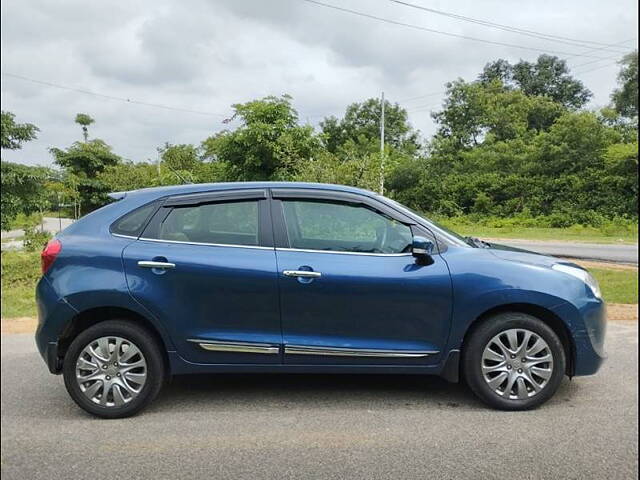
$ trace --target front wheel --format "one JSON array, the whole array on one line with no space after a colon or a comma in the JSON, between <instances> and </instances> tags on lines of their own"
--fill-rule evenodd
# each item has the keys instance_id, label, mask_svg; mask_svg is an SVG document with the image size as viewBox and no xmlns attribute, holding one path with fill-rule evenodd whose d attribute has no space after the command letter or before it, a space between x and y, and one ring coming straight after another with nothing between
<instances>
[{"instance_id":1,"label":"front wheel","mask_svg":"<svg viewBox=\"0 0 640 480\"><path fill-rule=\"evenodd\" d=\"M131 322L116 320L110 320L95 325L82 332L74 339L65 355L63 367L63 376L68 393L79 406L91 414L105 418L122 418L135 414L151 402L157 395L162 387L164 376L164 364L159 347L147 331Z\"/></svg>"},{"instance_id":2,"label":"front wheel","mask_svg":"<svg viewBox=\"0 0 640 480\"><path fill-rule=\"evenodd\" d=\"M483 401L493 407L504 410L524 410L537 407L552 397L559 386L564 375L566 362L564 348L559 338L551 328L539 319L523 313L503 313L489 318L473 332L463 352L463 366L464 376L471 390Z\"/></svg>"}]
</instances>

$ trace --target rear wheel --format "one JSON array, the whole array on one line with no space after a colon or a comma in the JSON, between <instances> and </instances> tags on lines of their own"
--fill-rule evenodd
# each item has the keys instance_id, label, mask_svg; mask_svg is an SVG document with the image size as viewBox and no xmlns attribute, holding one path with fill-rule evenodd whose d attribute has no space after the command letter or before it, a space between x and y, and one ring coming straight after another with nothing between
<instances>
[{"instance_id":1,"label":"rear wheel","mask_svg":"<svg viewBox=\"0 0 640 480\"><path fill-rule=\"evenodd\" d=\"M465 379L472 390L481 400L493 407L505 410L522 410L534 408L551 398L559 386L564 375L566 362L564 348L559 338L551 328L539 319L526 314L513 312L500 314L487 319L472 334L463 352L463 367Z\"/></svg>"},{"instance_id":2,"label":"rear wheel","mask_svg":"<svg viewBox=\"0 0 640 480\"><path fill-rule=\"evenodd\" d=\"M72 342L65 356L63 368L63 374L66 388L72 398L81 408L94 415L106 418L121 418L135 414L147 405L157 396L162 386L164 375L164 364L159 347L146 330L130 322L118 320L111 320L94 325L81 333Z\"/></svg>"}]
</instances>

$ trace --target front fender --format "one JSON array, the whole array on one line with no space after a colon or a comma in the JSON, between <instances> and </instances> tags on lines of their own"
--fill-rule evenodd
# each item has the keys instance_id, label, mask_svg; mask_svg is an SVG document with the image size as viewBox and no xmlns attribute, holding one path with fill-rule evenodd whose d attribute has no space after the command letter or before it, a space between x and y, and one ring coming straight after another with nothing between
<instances>
[{"instance_id":1,"label":"front fender","mask_svg":"<svg viewBox=\"0 0 640 480\"><path fill-rule=\"evenodd\" d=\"M484 314L493 309L509 305L528 305L556 312L559 307L567 303L566 301L553 295L536 291L507 288L482 293L473 297L465 298L465 302L455 302L452 317L452 327L448 345L449 349L459 349L465 334L473 323ZM559 315L569 330L573 330L572 325L568 322L569 318Z\"/></svg>"}]
</instances>

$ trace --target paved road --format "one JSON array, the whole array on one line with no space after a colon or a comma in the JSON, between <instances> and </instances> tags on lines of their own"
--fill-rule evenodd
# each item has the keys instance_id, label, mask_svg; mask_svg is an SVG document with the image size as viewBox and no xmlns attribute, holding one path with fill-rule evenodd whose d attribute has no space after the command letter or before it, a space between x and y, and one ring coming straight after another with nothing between
<instances>
[{"instance_id":1,"label":"paved road","mask_svg":"<svg viewBox=\"0 0 640 480\"><path fill-rule=\"evenodd\" d=\"M637 323L611 323L608 338L609 359L597 376L564 381L555 398L537 411L508 413L490 410L479 404L465 388L438 380L407 376L273 376L267 375L199 376L175 380L146 412L131 419L107 421L93 419L77 408L67 397L61 378L49 375L36 353L31 335L2 336L1 465L3 479L164 478L259 479L320 478L408 479L413 478L507 478L534 479L637 478L638 458L638 366Z\"/></svg>"},{"instance_id":2,"label":"paved road","mask_svg":"<svg viewBox=\"0 0 640 480\"><path fill-rule=\"evenodd\" d=\"M537 241L521 240L501 240L495 239L494 242L525 249L549 255L571 258L605 261L619 263L638 264L638 244L624 244L626 245L612 244L576 243L566 242Z\"/></svg>"}]
</instances>

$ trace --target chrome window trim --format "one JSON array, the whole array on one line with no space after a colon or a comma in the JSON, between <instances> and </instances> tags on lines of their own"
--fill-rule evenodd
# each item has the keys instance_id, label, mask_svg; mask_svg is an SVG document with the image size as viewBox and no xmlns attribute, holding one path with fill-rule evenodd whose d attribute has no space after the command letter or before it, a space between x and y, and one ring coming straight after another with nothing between
<instances>
[{"instance_id":1,"label":"chrome window trim","mask_svg":"<svg viewBox=\"0 0 640 480\"><path fill-rule=\"evenodd\" d=\"M307 355L336 356L363 357L398 358L418 358L441 353L438 351L420 351L398 350L370 349L365 349L334 347L323 347L299 345L285 345L284 350L284 354Z\"/></svg>"},{"instance_id":2,"label":"chrome window trim","mask_svg":"<svg viewBox=\"0 0 640 480\"><path fill-rule=\"evenodd\" d=\"M137 240L141 240L159 243L167 243L182 244L202 246L228 247L233 248L246 248L251 249L270 250L274 250L274 247L270 247L249 245L223 244L212 243L196 242L183 241L169 240L157 239L141 237Z\"/></svg>"},{"instance_id":3,"label":"chrome window trim","mask_svg":"<svg viewBox=\"0 0 640 480\"><path fill-rule=\"evenodd\" d=\"M201 348L208 351L222 352L241 353L277 354L281 351L278 345L262 343L232 342L198 339L187 339L188 342L195 343Z\"/></svg>"},{"instance_id":4,"label":"chrome window trim","mask_svg":"<svg viewBox=\"0 0 640 480\"><path fill-rule=\"evenodd\" d=\"M121 234L113 233L110 232L111 235L117 237L131 239L138 239L138 237L137 236L133 236Z\"/></svg>"},{"instance_id":5,"label":"chrome window trim","mask_svg":"<svg viewBox=\"0 0 640 480\"><path fill-rule=\"evenodd\" d=\"M398 257L413 256L413 254L409 252L407 253L387 253L389 254L381 253L355 252L326 250L301 249L282 247L277 247L275 251L291 251L311 253L339 254L346 255L376 256L387 257Z\"/></svg>"}]
</instances>

